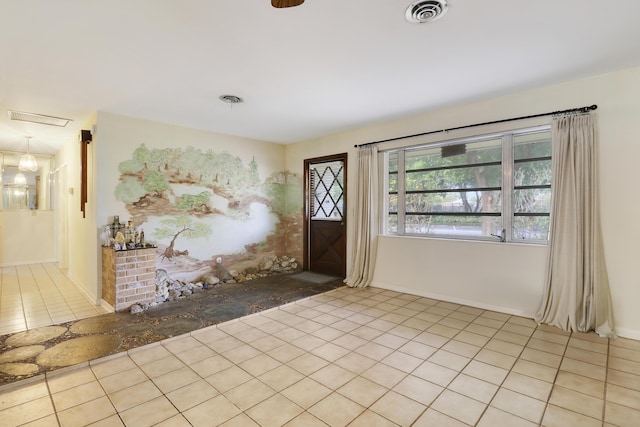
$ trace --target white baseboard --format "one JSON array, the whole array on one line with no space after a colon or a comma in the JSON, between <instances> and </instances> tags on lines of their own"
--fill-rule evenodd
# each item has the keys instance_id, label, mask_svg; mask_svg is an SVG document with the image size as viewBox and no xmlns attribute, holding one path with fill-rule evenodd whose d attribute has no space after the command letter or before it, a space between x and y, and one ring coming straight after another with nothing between
<instances>
[{"instance_id":1,"label":"white baseboard","mask_svg":"<svg viewBox=\"0 0 640 427\"><path fill-rule=\"evenodd\" d=\"M535 314L531 313L526 313L520 310L515 310L511 308L504 307L481 303L480 302L433 293L427 292L423 292L398 286L391 286L374 283L370 286L377 288L390 290L418 296L474 307L518 316L533 319ZM620 327L616 327L615 331L618 337L636 340L640 340L640 330Z\"/></svg>"},{"instance_id":2,"label":"white baseboard","mask_svg":"<svg viewBox=\"0 0 640 427\"><path fill-rule=\"evenodd\" d=\"M115 311L114 307L113 307L107 302L104 299L100 298L97 304L106 310L110 313L114 313Z\"/></svg>"},{"instance_id":3,"label":"white baseboard","mask_svg":"<svg viewBox=\"0 0 640 427\"><path fill-rule=\"evenodd\" d=\"M88 300L93 302L97 306L101 305L100 300L102 299L97 297L97 295L92 295L82 286L80 282L67 272L66 273L67 277L79 291L85 295Z\"/></svg>"},{"instance_id":4,"label":"white baseboard","mask_svg":"<svg viewBox=\"0 0 640 427\"><path fill-rule=\"evenodd\" d=\"M616 327L615 330L616 334L620 337L630 339L636 340L640 340L640 330L635 329L623 328Z\"/></svg>"},{"instance_id":5,"label":"white baseboard","mask_svg":"<svg viewBox=\"0 0 640 427\"><path fill-rule=\"evenodd\" d=\"M391 286L374 283L370 284L373 287L395 291L418 296L453 303L464 305L477 308L499 312L518 316L533 319L535 315L532 313L527 313L521 310L517 310L512 308L493 305L451 296L428 292L424 292L398 286Z\"/></svg>"}]
</instances>

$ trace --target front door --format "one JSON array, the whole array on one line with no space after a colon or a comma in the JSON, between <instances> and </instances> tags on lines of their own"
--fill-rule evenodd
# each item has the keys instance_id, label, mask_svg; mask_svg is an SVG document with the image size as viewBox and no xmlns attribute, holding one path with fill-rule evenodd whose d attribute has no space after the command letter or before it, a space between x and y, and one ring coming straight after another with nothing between
<instances>
[{"instance_id":1,"label":"front door","mask_svg":"<svg viewBox=\"0 0 640 427\"><path fill-rule=\"evenodd\" d=\"M305 217L305 269L314 272L344 278L346 273L346 178L347 152L336 155L305 160Z\"/></svg>"}]
</instances>

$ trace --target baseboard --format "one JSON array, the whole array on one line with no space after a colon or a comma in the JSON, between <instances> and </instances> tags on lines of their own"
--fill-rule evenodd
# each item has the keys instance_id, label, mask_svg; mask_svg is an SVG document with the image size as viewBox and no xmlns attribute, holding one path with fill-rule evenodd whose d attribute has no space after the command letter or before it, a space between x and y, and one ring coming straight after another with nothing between
<instances>
[{"instance_id":1,"label":"baseboard","mask_svg":"<svg viewBox=\"0 0 640 427\"><path fill-rule=\"evenodd\" d=\"M534 314L511 308L482 303L476 301L428 292L424 292L398 286L389 286L376 283L372 283L371 286L373 287L395 291L418 296L453 303L464 305L477 308L509 314L532 319L534 318Z\"/></svg>"},{"instance_id":2,"label":"baseboard","mask_svg":"<svg viewBox=\"0 0 640 427\"><path fill-rule=\"evenodd\" d=\"M97 304L106 310L110 313L114 313L115 311L114 307L113 307L107 302L104 299L100 298Z\"/></svg>"},{"instance_id":3,"label":"baseboard","mask_svg":"<svg viewBox=\"0 0 640 427\"><path fill-rule=\"evenodd\" d=\"M101 298L99 298L95 295L93 295L89 294L85 288L71 275L70 275L67 271L66 276L81 293L83 293L88 300L93 302L95 305L100 306L100 302Z\"/></svg>"},{"instance_id":4,"label":"baseboard","mask_svg":"<svg viewBox=\"0 0 640 427\"><path fill-rule=\"evenodd\" d=\"M486 304L475 301L427 292L423 292L398 286L390 286L377 283L372 283L371 286L377 288L390 290L432 299L464 305L472 307L504 313L532 319L534 318L534 314L530 313L526 313L520 310L515 310L510 308ZM615 331L618 336L622 338L637 340L640 340L640 330L620 327L616 327Z\"/></svg>"},{"instance_id":5,"label":"baseboard","mask_svg":"<svg viewBox=\"0 0 640 427\"><path fill-rule=\"evenodd\" d=\"M640 340L640 330L634 329L616 327L615 330L616 333L619 337L624 338L636 340Z\"/></svg>"}]
</instances>

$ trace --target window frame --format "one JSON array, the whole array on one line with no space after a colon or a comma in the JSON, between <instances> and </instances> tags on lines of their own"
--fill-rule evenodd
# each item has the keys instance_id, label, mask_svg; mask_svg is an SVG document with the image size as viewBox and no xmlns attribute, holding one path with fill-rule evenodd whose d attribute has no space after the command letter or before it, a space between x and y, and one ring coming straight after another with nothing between
<instances>
[{"instance_id":1,"label":"window frame","mask_svg":"<svg viewBox=\"0 0 640 427\"><path fill-rule=\"evenodd\" d=\"M514 203L514 194L517 189L527 189L548 188L552 191L551 184L521 186L515 187L514 171L517 163L522 163L527 161L544 160L552 161L550 156L514 160L514 137L541 133L550 132L551 125L541 125L484 134L419 144L407 145L380 150L383 174L381 184L383 203L381 215L381 231L383 235L454 240L464 240L548 245L549 229L546 239L514 239L513 232L514 220L516 216L544 216L551 217L551 212L523 213L516 214ZM406 195L412 192L405 189L406 178L405 161L405 153L420 149L434 149L450 146L488 141L493 139L501 139L502 143L501 170L501 208L498 215L492 213L478 214L470 213L462 216L498 216L502 221L503 238L494 234L482 236L429 233L406 232ZM389 214L390 197L389 185L390 181L389 156L392 152L397 154L397 232L389 232ZM472 167L472 163L457 167ZM438 190L420 191L425 194L430 191L437 192ZM452 189L456 193L462 189ZM405 179L400 179L401 175L405 175ZM499 162L489 162L495 165Z\"/></svg>"}]
</instances>

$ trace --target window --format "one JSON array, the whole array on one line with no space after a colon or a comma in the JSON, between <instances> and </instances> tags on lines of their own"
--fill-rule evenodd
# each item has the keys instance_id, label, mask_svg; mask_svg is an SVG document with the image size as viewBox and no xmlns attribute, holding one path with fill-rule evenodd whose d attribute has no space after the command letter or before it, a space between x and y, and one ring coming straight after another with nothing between
<instances>
[{"instance_id":1,"label":"window","mask_svg":"<svg viewBox=\"0 0 640 427\"><path fill-rule=\"evenodd\" d=\"M544 127L449 141L433 144L396 149L385 152L387 175L386 234L392 234L510 241L547 242L551 199L551 135L548 127Z\"/></svg>"},{"instance_id":2,"label":"window","mask_svg":"<svg viewBox=\"0 0 640 427\"><path fill-rule=\"evenodd\" d=\"M310 175L310 180L311 192L313 196L311 202L311 219L337 220L341 221L343 217L344 199L343 200L344 165L344 161L333 161L311 165L313 166Z\"/></svg>"}]
</instances>

